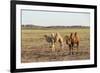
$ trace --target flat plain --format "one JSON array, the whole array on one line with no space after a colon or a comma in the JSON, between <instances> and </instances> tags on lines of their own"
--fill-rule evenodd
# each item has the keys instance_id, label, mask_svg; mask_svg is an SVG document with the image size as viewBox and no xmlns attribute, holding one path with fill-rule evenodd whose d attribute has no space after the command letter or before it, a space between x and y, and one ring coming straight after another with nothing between
<instances>
[{"instance_id":1,"label":"flat plain","mask_svg":"<svg viewBox=\"0 0 100 73\"><path fill-rule=\"evenodd\" d=\"M27 28L29 29L22 28L21 33L21 62L24 63L39 62L43 62L58 61L64 61L79 60L85 60L90 59L90 28L80 28L75 27L71 28L44 28L46 29L42 28L41 29ZM48 41L47 43L44 37L45 33L47 35L49 35L54 32L59 32L62 37L64 38L65 35L70 35L71 32L77 32L79 34L80 38L79 52L77 54L76 52L76 48L74 48L74 52L73 55L69 55L68 52L69 54L69 50L68 45L65 44L65 40L64 43L64 50L61 49L58 42L57 44L56 42L56 51L54 52L52 52L50 47L49 46Z\"/></svg>"}]
</instances>

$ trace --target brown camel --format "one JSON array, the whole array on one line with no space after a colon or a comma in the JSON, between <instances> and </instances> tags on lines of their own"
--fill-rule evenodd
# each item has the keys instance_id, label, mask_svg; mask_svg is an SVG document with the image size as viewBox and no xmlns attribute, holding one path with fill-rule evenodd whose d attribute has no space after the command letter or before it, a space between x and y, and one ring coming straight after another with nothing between
<instances>
[{"instance_id":1,"label":"brown camel","mask_svg":"<svg viewBox=\"0 0 100 73\"><path fill-rule=\"evenodd\" d=\"M79 36L76 31L75 33L71 33L70 36L65 35L67 36L65 36L66 43L69 47L69 53L71 54L72 53L73 55L73 49L76 44L77 52L77 54L79 50L80 38Z\"/></svg>"}]
</instances>

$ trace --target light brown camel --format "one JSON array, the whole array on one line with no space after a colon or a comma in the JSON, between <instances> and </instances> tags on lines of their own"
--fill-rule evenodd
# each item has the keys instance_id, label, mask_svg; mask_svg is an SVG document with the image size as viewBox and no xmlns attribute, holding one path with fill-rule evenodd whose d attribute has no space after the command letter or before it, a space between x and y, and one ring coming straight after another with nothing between
<instances>
[{"instance_id":1,"label":"light brown camel","mask_svg":"<svg viewBox=\"0 0 100 73\"><path fill-rule=\"evenodd\" d=\"M49 44L49 47L53 50L51 51L55 51L55 39L54 41L55 37L55 34L53 33L50 34L52 35L44 35L46 42L50 43Z\"/></svg>"},{"instance_id":2,"label":"light brown camel","mask_svg":"<svg viewBox=\"0 0 100 73\"><path fill-rule=\"evenodd\" d=\"M56 33L51 33L51 35L50 36L46 35L43 37L45 37L47 42L50 43L50 47L52 50L53 51L57 50L55 49L55 45L58 41L60 44L60 48L63 49L63 39L59 33L58 32Z\"/></svg>"},{"instance_id":3,"label":"light brown camel","mask_svg":"<svg viewBox=\"0 0 100 73\"><path fill-rule=\"evenodd\" d=\"M55 35L55 43L58 42L59 42L61 50L62 48L63 50L63 39L60 34L61 33L56 32Z\"/></svg>"}]
</instances>

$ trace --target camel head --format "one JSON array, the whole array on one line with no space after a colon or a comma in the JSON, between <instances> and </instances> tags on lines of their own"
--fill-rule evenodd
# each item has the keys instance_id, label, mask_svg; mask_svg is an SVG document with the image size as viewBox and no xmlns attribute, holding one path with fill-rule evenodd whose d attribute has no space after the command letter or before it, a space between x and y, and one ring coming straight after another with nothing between
<instances>
[{"instance_id":1,"label":"camel head","mask_svg":"<svg viewBox=\"0 0 100 73\"><path fill-rule=\"evenodd\" d=\"M47 37L47 35L44 35L44 37Z\"/></svg>"},{"instance_id":2,"label":"camel head","mask_svg":"<svg viewBox=\"0 0 100 73\"><path fill-rule=\"evenodd\" d=\"M66 44L70 44L71 42L70 38L67 34L64 38L66 42Z\"/></svg>"}]
</instances>

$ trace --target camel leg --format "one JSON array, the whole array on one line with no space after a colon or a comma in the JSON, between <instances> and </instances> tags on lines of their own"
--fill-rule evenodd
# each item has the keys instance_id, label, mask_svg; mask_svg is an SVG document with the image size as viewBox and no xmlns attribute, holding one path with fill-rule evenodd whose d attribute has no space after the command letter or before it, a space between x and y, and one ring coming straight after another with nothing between
<instances>
[{"instance_id":1,"label":"camel leg","mask_svg":"<svg viewBox=\"0 0 100 73\"><path fill-rule=\"evenodd\" d=\"M79 51L79 43L77 43L77 54Z\"/></svg>"},{"instance_id":2,"label":"camel leg","mask_svg":"<svg viewBox=\"0 0 100 73\"><path fill-rule=\"evenodd\" d=\"M72 48L71 54L73 55L74 54L73 49L73 45Z\"/></svg>"},{"instance_id":3,"label":"camel leg","mask_svg":"<svg viewBox=\"0 0 100 73\"><path fill-rule=\"evenodd\" d=\"M77 41L76 46L76 52L78 55L79 49L79 43Z\"/></svg>"},{"instance_id":4,"label":"camel leg","mask_svg":"<svg viewBox=\"0 0 100 73\"><path fill-rule=\"evenodd\" d=\"M55 46L56 45L52 44L52 52L55 52Z\"/></svg>"},{"instance_id":5,"label":"camel leg","mask_svg":"<svg viewBox=\"0 0 100 73\"><path fill-rule=\"evenodd\" d=\"M60 48L64 51L63 47L64 47L62 43L60 43Z\"/></svg>"},{"instance_id":6,"label":"camel leg","mask_svg":"<svg viewBox=\"0 0 100 73\"><path fill-rule=\"evenodd\" d=\"M69 56L71 54L72 50L72 48L70 44L69 46Z\"/></svg>"},{"instance_id":7,"label":"camel leg","mask_svg":"<svg viewBox=\"0 0 100 73\"><path fill-rule=\"evenodd\" d=\"M73 54L74 50L73 52L74 46L73 42L71 46L72 47L72 51L71 54Z\"/></svg>"},{"instance_id":8,"label":"camel leg","mask_svg":"<svg viewBox=\"0 0 100 73\"><path fill-rule=\"evenodd\" d=\"M49 48L52 48L52 44L50 42L49 44Z\"/></svg>"}]
</instances>

